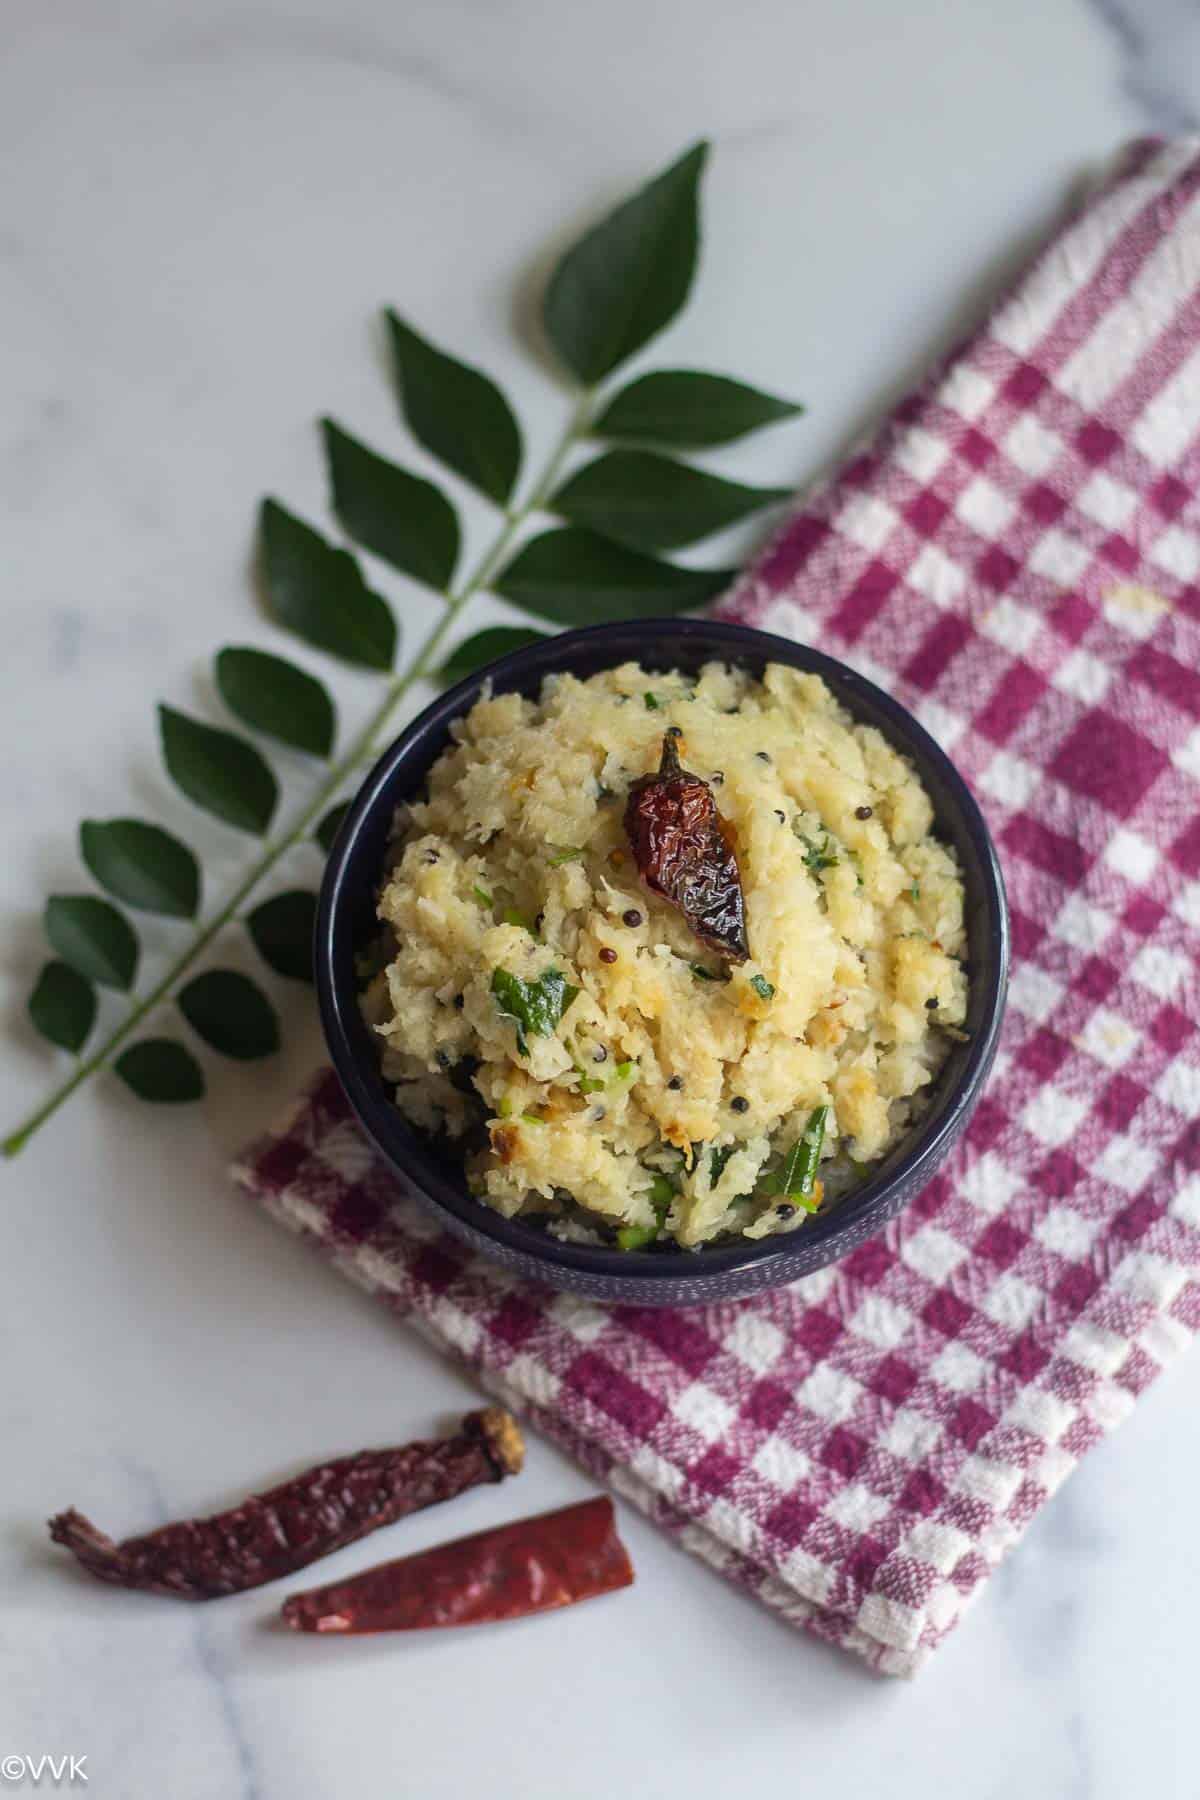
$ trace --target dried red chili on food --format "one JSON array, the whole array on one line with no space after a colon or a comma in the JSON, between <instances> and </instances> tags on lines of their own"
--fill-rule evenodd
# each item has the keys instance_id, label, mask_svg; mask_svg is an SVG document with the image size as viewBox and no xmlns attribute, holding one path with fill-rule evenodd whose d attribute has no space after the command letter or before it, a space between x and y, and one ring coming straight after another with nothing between
<instances>
[{"instance_id":1,"label":"dried red chili on food","mask_svg":"<svg viewBox=\"0 0 1200 1800\"><path fill-rule=\"evenodd\" d=\"M659 770L630 785L624 824L644 884L678 908L697 937L731 961L744 962L749 956L743 893L737 861L727 825L718 812L709 783L681 767L675 741L669 733L664 736Z\"/></svg>"},{"instance_id":2,"label":"dried red chili on food","mask_svg":"<svg viewBox=\"0 0 1200 1800\"><path fill-rule=\"evenodd\" d=\"M133 1589L201 1600L244 1591L288 1574L408 1514L450 1498L471 1487L520 1472L525 1449L517 1423L502 1409L491 1408L466 1415L458 1433L445 1439L362 1453L323 1464L214 1518L176 1522L144 1536L116 1543L73 1508L49 1520L51 1539L71 1550L85 1568L102 1580Z\"/></svg>"},{"instance_id":3,"label":"dried red chili on food","mask_svg":"<svg viewBox=\"0 0 1200 1800\"><path fill-rule=\"evenodd\" d=\"M284 1621L297 1631L352 1634L451 1626L513 1619L557 1608L630 1585L634 1577L629 1557L616 1532L611 1499L599 1498L488 1530L415 1555L379 1565L345 1581L290 1596L281 1608Z\"/></svg>"}]
</instances>

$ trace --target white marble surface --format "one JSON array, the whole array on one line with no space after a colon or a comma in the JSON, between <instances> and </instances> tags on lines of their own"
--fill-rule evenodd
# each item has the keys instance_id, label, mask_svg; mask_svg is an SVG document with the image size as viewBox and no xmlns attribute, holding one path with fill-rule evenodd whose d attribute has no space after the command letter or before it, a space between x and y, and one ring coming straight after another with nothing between
<instances>
[{"instance_id":1,"label":"white marble surface","mask_svg":"<svg viewBox=\"0 0 1200 1800\"><path fill-rule=\"evenodd\" d=\"M557 429L565 402L516 341L510 321L548 243L704 131L714 134L706 268L693 306L664 349L672 361L724 367L809 401L807 421L749 446L737 468L776 480L815 472L963 322L1079 177L1132 132L1195 124L1200 101L1200 11L1193 0L957 0L743 0L743 5L344 0L8 0L0 19L0 540L3 544L3 1093L14 1118L52 1079L52 1060L22 1023L43 892L79 882L71 840L80 815L144 809L183 821L153 761L151 700L207 705L205 662L218 641L278 642L255 612L245 577L253 504L265 487L318 514L323 494L311 421L324 410L400 454L371 312L388 299L504 379L538 450ZM0 1754L86 1754L91 1793L147 1800L441 1799L560 1800L802 1793L1040 1800L1185 1800L1200 1789L1190 1722L1200 1581L1194 1524L1200 1358L1175 1371L1068 1485L951 1644L914 1686L884 1683L785 1629L625 1513L640 1585L619 1599L492 1634L334 1645L286 1640L264 1626L270 1594L192 1610L89 1586L45 1548L41 1519L71 1501L122 1531L207 1507L319 1453L404 1435L465 1404L468 1383L231 1195L222 1173L229 1149L276 1106L319 1052L307 1000L288 997L289 1052L270 1067L216 1074L209 1106L167 1117L95 1083L0 1175L5 1225L0 1343ZM588 1492L578 1472L540 1443L520 1490L481 1494L404 1529L406 1547ZM231 881L238 846L186 819L211 856L211 896ZM343 1554L331 1574L399 1550L394 1539ZM381 575L416 630L430 605ZM364 710L369 683L338 681L347 719Z\"/></svg>"}]
</instances>

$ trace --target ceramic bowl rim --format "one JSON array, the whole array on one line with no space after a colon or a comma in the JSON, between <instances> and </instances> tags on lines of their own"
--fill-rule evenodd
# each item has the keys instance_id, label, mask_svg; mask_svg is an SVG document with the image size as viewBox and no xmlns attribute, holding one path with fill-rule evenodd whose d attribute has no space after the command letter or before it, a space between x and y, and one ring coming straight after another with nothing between
<instances>
[{"instance_id":1,"label":"ceramic bowl rim","mask_svg":"<svg viewBox=\"0 0 1200 1800\"><path fill-rule=\"evenodd\" d=\"M800 643L731 621L672 617L630 621L563 632L512 652L449 688L404 727L367 774L339 828L322 880L315 934L315 975L322 1024L335 1070L366 1135L387 1162L457 1221L517 1257L593 1279L669 1284L711 1277L718 1290L731 1273L757 1264L758 1287L789 1281L789 1262L812 1263L820 1245L830 1245L826 1261L837 1256L836 1240L844 1235L854 1244L889 1217L898 1187L910 1198L940 1163L943 1146L961 1130L963 1109L972 1110L995 1053L1007 990L1010 937L1003 878L993 842L975 797L945 752L899 701L842 662ZM486 680L499 690L524 686L583 662L592 671L630 659L652 658L681 644L710 648L712 655L761 665L774 660L821 675L852 712L886 721L885 732L910 757L924 780L931 770L978 854L987 922L987 968L972 965L971 982L985 982L982 1016L947 1097L942 1100L928 1129L918 1122L899 1161L886 1160L883 1172L792 1234L690 1252L646 1250L635 1253L559 1241L545 1232L494 1212L453 1182L382 1090L370 1035L359 1010L350 946L344 941L361 889L351 890L351 866L361 839L382 806L390 810L423 779L431 743L444 744L450 723L468 711ZM421 762L421 776L414 785L403 782L406 765ZM596 663L593 652L612 646L611 663Z\"/></svg>"}]
</instances>

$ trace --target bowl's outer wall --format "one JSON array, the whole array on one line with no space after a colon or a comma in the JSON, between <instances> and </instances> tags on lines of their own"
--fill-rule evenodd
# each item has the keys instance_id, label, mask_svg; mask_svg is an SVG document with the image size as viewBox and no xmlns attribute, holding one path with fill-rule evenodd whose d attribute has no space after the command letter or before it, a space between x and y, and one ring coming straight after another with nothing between
<instances>
[{"instance_id":1,"label":"bowl's outer wall","mask_svg":"<svg viewBox=\"0 0 1200 1800\"><path fill-rule=\"evenodd\" d=\"M1007 990L1009 934L1002 878L987 828L968 788L935 742L897 702L846 666L789 640L719 621L669 619L595 628L550 638L480 671L428 707L379 759L351 807L328 859L318 912L315 957L321 1016L335 1067L367 1135L404 1181L468 1246L535 1280L605 1300L680 1305L738 1297L808 1275L877 1232L934 1174L969 1120L994 1056ZM653 670L695 670L715 658L760 672L768 661L780 662L821 675L859 721L874 725L917 765L934 807L936 833L957 851L963 872L971 985L967 1023L971 1041L954 1047L917 1131L891 1153L867 1185L785 1238L694 1252L626 1252L560 1243L529 1226L492 1214L467 1192L459 1163L406 1125L380 1076L375 1042L358 1009L355 949L376 930L375 900L396 805L417 795L446 743L449 725L470 710L486 678L499 690L536 695L547 673L570 672L583 678L632 659Z\"/></svg>"}]
</instances>

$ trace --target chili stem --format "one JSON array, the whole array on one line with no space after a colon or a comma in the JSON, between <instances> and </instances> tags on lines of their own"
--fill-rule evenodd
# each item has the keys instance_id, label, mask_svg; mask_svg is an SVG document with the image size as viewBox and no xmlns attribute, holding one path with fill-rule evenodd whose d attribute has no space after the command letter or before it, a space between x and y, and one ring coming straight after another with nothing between
<instances>
[{"instance_id":1,"label":"chili stem","mask_svg":"<svg viewBox=\"0 0 1200 1800\"><path fill-rule=\"evenodd\" d=\"M226 926L282 857L306 836L348 778L372 758L396 708L418 682L428 677L450 628L473 597L490 582L503 563L521 527L535 513L545 509L567 455L589 428L593 399L591 391L585 391L526 500L505 514L505 524L459 588L446 591L446 605L406 671L391 679L380 702L345 755L336 762L282 834L270 842L226 900L167 967L162 977L143 998L132 1000L129 1010L103 1041L0 1145L0 1154L11 1159L85 1082L107 1065L117 1049L144 1018L165 1001L202 952Z\"/></svg>"}]
</instances>

